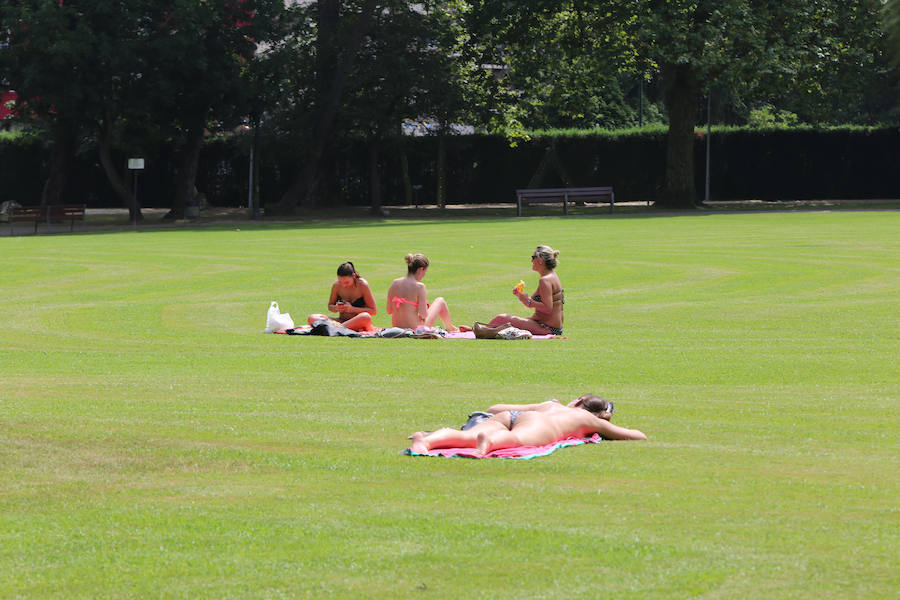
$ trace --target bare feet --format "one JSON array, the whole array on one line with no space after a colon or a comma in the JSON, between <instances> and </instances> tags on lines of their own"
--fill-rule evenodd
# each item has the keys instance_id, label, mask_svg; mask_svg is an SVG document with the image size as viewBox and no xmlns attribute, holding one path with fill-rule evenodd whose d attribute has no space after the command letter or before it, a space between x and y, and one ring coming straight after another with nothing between
<instances>
[{"instance_id":1,"label":"bare feet","mask_svg":"<svg viewBox=\"0 0 900 600\"><path fill-rule=\"evenodd\" d=\"M415 432L409 439L413 441L409 448L413 452L421 454L427 453L429 449L424 439L426 434L423 432Z\"/></svg>"}]
</instances>

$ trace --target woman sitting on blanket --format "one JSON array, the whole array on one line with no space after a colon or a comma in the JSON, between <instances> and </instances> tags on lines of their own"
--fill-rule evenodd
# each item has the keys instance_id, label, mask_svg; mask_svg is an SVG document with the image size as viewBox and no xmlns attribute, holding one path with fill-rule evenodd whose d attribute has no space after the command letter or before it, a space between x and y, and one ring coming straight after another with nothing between
<instances>
[{"instance_id":1,"label":"woman sitting on blanket","mask_svg":"<svg viewBox=\"0 0 900 600\"><path fill-rule=\"evenodd\" d=\"M377 310L372 292L367 281L359 276L352 262L348 261L339 266L337 270L338 279L332 286L328 306L329 311L339 313L338 319L334 319L324 314L316 313L310 314L307 321L310 325L323 319L329 320L336 326L342 327L361 332L373 332L377 331L372 322L372 316L376 314Z\"/></svg>"},{"instance_id":2,"label":"woman sitting on blanket","mask_svg":"<svg viewBox=\"0 0 900 600\"><path fill-rule=\"evenodd\" d=\"M377 309L373 294L367 281L358 274L353 263L348 261L341 264L337 270L337 279L332 286L328 303L328 310L339 314L336 320L345 327L357 331L373 331L372 318L377 313ZM316 317L323 317L317 313Z\"/></svg>"},{"instance_id":3,"label":"woman sitting on blanket","mask_svg":"<svg viewBox=\"0 0 900 600\"><path fill-rule=\"evenodd\" d=\"M557 265L559 252L545 245L537 247L531 258L533 270L541 274L538 287L534 294L529 296L516 287L512 291L524 305L534 309L534 314L527 318L506 314L497 315L487 324L492 327L509 324L516 328L526 330L538 335L563 335L563 316L564 294L559 278L554 270Z\"/></svg>"},{"instance_id":4,"label":"woman sitting on blanket","mask_svg":"<svg viewBox=\"0 0 900 600\"><path fill-rule=\"evenodd\" d=\"M476 455L483 456L495 450L523 446L540 446L571 437L582 438L596 433L607 440L647 440L646 435L638 430L621 427L610 423L611 409L610 403L592 394L586 394L565 406L554 400L538 404L517 405L509 404L497 404L487 410L495 416L465 431L448 428L443 428L430 433L418 432L411 436L411 452L422 454L436 448L475 448Z\"/></svg>"},{"instance_id":5,"label":"woman sitting on blanket","mask_svg":"<svg viewBox=\"0 0 900 600\"><path fill-rule=\"evenodd\" d=\"M422 254L406 254L405 260L408 266L408 272L406 276L394 280L389 288L387 296L387 313L392 315L392 326L407 329L415 329L422 325L430 327L440 318L444 324L446 330L454 332L459 330L452 322L446 301L441 297L436 298L430 305L427 301L427 291L425 286L421 281L424 277L429 266L429 259Z\"/></svg>"}]
</instances>

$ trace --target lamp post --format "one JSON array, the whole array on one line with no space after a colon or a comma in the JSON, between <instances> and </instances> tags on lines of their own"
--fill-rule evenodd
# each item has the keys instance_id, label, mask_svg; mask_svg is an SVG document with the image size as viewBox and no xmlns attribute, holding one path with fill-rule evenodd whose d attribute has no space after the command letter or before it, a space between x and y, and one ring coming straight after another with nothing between
<instances>
[{"instance_id":1,"label":"lamp post","mask_svg":"<svg viewBox=\"0 0 900 600\"><path fill-rule=\"evenodd\" d=\"M709 90L707 98L708 102L707 107L707 124L706 147L706 164L705 187L705 196L704 203L708 203L710 200L710 165L711 131L711 90Z\"/></svg>"},{"instance_id":2,"label":"lamp post","mask_svg":"<svg viewBox=\"0 0 900 600\"><path fill-rule=\"evenodd\" d=\"M128 169L133 172L133 186L132 205L131 210L133 227L136 229L137 223L137 202L138 172L144 169L144 158L128 158Z\"/></svg>"}]
</instances>

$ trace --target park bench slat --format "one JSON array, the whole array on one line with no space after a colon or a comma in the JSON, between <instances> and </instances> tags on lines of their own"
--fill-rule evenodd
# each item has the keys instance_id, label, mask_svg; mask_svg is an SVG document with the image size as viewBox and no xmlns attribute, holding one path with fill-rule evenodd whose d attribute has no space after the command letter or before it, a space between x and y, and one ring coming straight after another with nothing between
<instances>
[{"instance_id":1,"label":"park bench slat","mask_svg":"<svg viewBox=\"0 0 900 600\"><path fill-rule=\"evenodd\" d=\"M86 208L85 204L72 204L68 205L55 205L12 207L9 214L10 230L11 235L14 222L33 222L36 235L39 223L44 222L49 226L51 221L70 221L70 231L74 231L74 221L79 220L84 221Z\"/></svg>"},{"instance_id":2,"label":"park bench slat","mask_svg":"<svg viewBox=\"0 0 900 600\"><path fill-rule=\"evenodd\" d=\"M562 188L551 188L517 189L517 214L521 217L523 204L553 201L562 201L564 214L568 214L568 204L571 199L586 200L590 199L601 202L610 202L610 212L613 212L615 198L613 189L610 185L602 187Z\"/></svg>"}]
</instances>

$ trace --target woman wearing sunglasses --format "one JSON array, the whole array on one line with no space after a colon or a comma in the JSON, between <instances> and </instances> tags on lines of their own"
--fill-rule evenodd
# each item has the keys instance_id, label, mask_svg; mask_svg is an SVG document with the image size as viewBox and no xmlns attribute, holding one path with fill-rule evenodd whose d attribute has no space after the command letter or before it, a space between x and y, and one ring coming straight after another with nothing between
<instances>
[{"instance_id":1,"label":"woman wearing sunglasses","mask_svg":"<svg viewBox=\"0 0 900 600\"><path fill-rule=\"evenodd\" d=\"M533 271L539 272L540 278L537 289L531 296L516 288L512 291L525 306L534 310L533 314L528 318L507 314L496 315L488 324L491 328L508 324L519 329L526 330L539 335L563 335L563 316L564 294L559 278L554 270L558 263L559 251L544 245L539 245L531 257Z\"/></svg>"}]
</instances>

